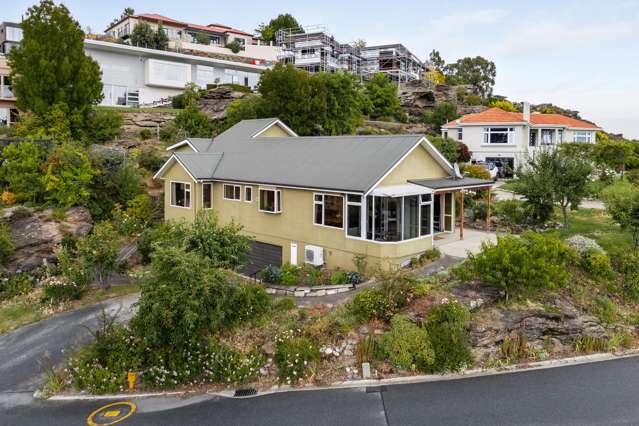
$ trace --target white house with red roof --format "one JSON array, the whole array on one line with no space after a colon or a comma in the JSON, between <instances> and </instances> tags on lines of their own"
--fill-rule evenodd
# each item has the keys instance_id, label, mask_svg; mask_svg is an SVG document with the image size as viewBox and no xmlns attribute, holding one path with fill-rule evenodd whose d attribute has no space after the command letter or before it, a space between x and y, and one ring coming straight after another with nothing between
<instances>
[{"instance_id":1,"label":"white house with red roof","mask_svg":"<svg viewBox=\"0 0 639 426\"><path fill-rule=\"evenodd\" d=\"M531 113L529 103L524 103L524 113L505 111L499 108L491 108L482 112L465 115L442 126L442 136L451 138L467 145L472 152L472 161L491 162L515 170L519 163L536 150L557 145L564 142L594 143L596 139L596 132L602 128L591 122L557 114Z\"/></svg>"}]
</instances>

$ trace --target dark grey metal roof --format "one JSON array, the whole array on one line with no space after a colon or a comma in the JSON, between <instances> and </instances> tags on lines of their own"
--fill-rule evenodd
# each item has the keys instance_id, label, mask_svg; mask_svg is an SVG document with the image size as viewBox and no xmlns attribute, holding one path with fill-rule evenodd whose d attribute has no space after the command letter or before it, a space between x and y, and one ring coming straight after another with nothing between
<instances>
[{"instance_id":1,"label":"dark grey metal roof","mask_svg":"<svg viewBox=\"0 0 639 426\"><path fill-rule=\"evenodd\" d=\"M218 166L223 156L223 153L206 153L184 152L173 153L177 159L195 179L199 180L206 179L212 179L214 175L215 170Z\"/></svg>"},{"instance_id":2,"label":"dark grey metal roof","mask_svg":"<svg viewBox=\"0 0 639 426\"><path fill-rule=\"evenodd\" d=\"M456 188L467 188L485 186L490 186L494 184L494 182L490 180L479 179L475 178L460 178L456 179L452 177L445 178L429 179L411 180L408 182L423 186L434 190L438 190Z\"/></svg>"}]
</instances>

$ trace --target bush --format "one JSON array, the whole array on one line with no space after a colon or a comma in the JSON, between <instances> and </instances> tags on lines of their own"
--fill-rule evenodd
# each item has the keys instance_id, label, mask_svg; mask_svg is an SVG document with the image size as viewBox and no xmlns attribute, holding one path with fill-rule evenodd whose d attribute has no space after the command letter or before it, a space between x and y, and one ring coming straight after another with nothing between
<instances>
[{"instance_id":1,"label":"bush","mask_svg":"<svg viewBox=\"0 0 639 426\"><path fill-rule=\"evenodd\" d=\"M591 308L594 315L601 321L606 324L610 324L613 323L619 319L619 316L617 312L617 309L613 301L609 297L604 296L598 297L594 300L594 303Z\"/></svg>"},{"instance_id":2,"label":"bush","mask_svg":"<svg viewBox=\"0 0 639 426\"><path fill-rule=\"evenodd\" d=\"M488 212L488 207L486 202L482 201L477 201L479 202L474 203L471 209L473 221L482 220L486 220Z\"/></svg>"},{"instance_id":3,"label":"bush","mask_svg":"<svg viewBox=\"0 0 639 426\"><path fill-rule=\"evenodd\" d=\"M230 327L242 324L249 321L258 321L271 311L271 299L262 286L257 284L245 283L233 288L228 302L228 309L229 315L226 321L226 325Z\"/></svg>"},{"instance_id":4,"label":"bush","mask_svg":"<svg viewBox=\"0 0 639 426\"><path fill-rule=\"evenodd\" d=\"M64 277L49 277L40 283L42 290L41 302L49 304L58 304L62 302L66 302L72 300L77 300L81 298L86 289L86 287L73 282Z\"/></svg>"},{"instance_id":5,"label":"bush","mask_svg":"<svg viewBox=\"0 0 639 426\"><path fill-rule=\"evenodd\" d=\"M472 106L481 105L482 103L482 98L478 95L472 94L468 94L464 99L464 104L468 106Z\"/></svg>"},{"instance_id":6,"label":"bush","mask_svg":"<svg viewBox=\"0 0 639 426\"><path fill-rule=\"evenodd\" d=\"M423 254L420 255L419 259L420 263L424 264L426 262L439 259L441 257L441 253L438 248L427 249Z\"/></svg>"},{"instance_id":7,"label":"bush","mask_svg":"<svg viewBox=\"0 0 639 426\"><path fill-rule=\"evenodd\" d=\"M87 126L88 132L89 144L111 141L120 136L121 132L121 127L123 123L123 117L121 113L113 110L97 108L89 118L89 122Z\"/></svg>"},{"instance_id":8,"label":"bush","mask_svg":"<svg viewBox=\"0 0 639 426\"><path fill-rule=\"evenodd\" d=\"M227 44L226 45L225 47L229 49L235 54L239 53L242 49L242 45L236 40L233 40L233 41Z\"/></svg>"},{"instance_id":9,"label":"bush","mask_svg":"<svg viewBox=\"0 0 639 426\"><path fill-rule=\"evenodd\" d=\"M12 236L10 228L5 224L0 224L0 264L4 265L8 261L15 251L15 246L12 240Z\"/></svg>"},{"instance_id":10,"label":"bush","mask_svg":"<svg viewBox=\"0 0 639 426\"><path fill-rule=\"evenodd\" d=\"M490 180L491 178L490 172L486 168L481 165L477 164L465 164L463 171L465 177L469 177L481 179Z\"/></svg>"},{"instance_id":11,"label":"bush","mask_svg":"<svg viewBox=\"0 0 639 426\"><path fill-rule=\"evenodd\" d=\"M10 206L14 205L16 202L16 198L14 194L12 192L8 191L3 191L0 197L0 201L5 205Z\"/></svg>"},{"instance_id":12,"label":"bush","mask_svg":"<svg viewBox=\"0 0 639 426\"><path fill-rule=\"evenodd\" d=\"M69 239L65 244L61 246L57 253L58 263L58 267L61 275L69 282L74 283L81 288L87 288L93 279L93 271L85 258L77 255L76 246L77 242L74 241L73 247L69 247Z\"/></svg>"},{"instance_id":13,"label":"bush","mask_svg":"<svg viewBox=\"0 0 639 426\"><path fill-rule=\"evenodd\" d=\"M502 200L493 203L492 208L491 215L499 218L505 222L512 225L524 225L530 223L532 214L531 207L521 200L511 199L513 200Z\"/></svg>"},{"instance_id":14,"label":"bush","mask_svg":"<svg viewBox=\"0 0 639 426\"><path fill-rule=\"evenodd\" d=\"M585 270L591 275L596 278L607 280L614 278L614 272L611 265L610 259L604 252L594 249L590 249L583 258L582 263Z\"/></svg>"},{"instance_id":15,"label":"bush","mask_svg":"<svg viewBox=\"0 0 639 426\"><path fill-rule=\"evenodd\" d=\"M275 284L280 281L281 269L276 266L268 264L260 273L260 278L263 282L271 284Z\"/></svg>"},{"instance_id":16,"label":"bush","mask_svg":"<svg viewBox=\"0 0 639 426\"><path fill-rule=\"evenodd\" d=\"M294 384L306 378L319 360L320 356L319 348L311 342L308 338L302 337L295 337L289 332L276 337L276 350L273 358L277 368L278 382L288 384Z\"/></svg>"},{"instance_id":17,"label":"bush","mask_svg":"<svg viewBox=\"0 0 639 426\"><path fill-rule=\"evenodd\" d=\"M473 358L468 343L468 335L467 330L470 320L470 313L460 302L452 301L433 306L429 314L425 326L429 336L431 344L435 354L434 361L430 367L431 371L440 373L460 371L473 364Z\"/></svg>"},{"instance_id":18,"label":"bush","mask_svg":"<svg viewBox=\"0 0 639 426\"><path fill-rule=\"evenodd\" d=\"M332 273L330 277L330 284L333 285L340 285L347 284L348 282L348 276L346 272L339 270L337 270Z\"/></svg>"},{"instance_id":19,"label":"bush","mask_svg":"<svg viewBox=\"0 0 639 426\"><path fill-rule=\"evenodd\" d=\"M324 285L328 283L330 279L330 276L327 270L319 267L315 267L310 265L303 265L301 271L301 284L308 286Z\"/></svg>"},{"instance_id":20,"label":"bush","mask_svg":"<svg viewBox=\"0 0 639 426\"><path fill-rule=\"evenodd\" d=\"M387 322L406 305L412 296L416 282L414 278L401 273L393 273L391 272L378 278L383 282L380 288L368 288L357 294L349 306L351 311L358 321L365 322L375 318Z\"/></svg>"},{"instance_id":21,"label":"bush","mask_svg":"<svg viewBox=\"0 0 639 426\"><path fill-rule=\"evenodd\" d=\"M139 166L145 169L150 172L156 172L164 163L164 158L160 154L157 149L150 147L143 147L141 150L137 160Z\"/></svg>"},{"instance_id":22,"label":"bush","mask_svg":"<svg viewBox=\"0 0 639 426\"><path fill-rule=\"evenodd\" d=\"M295 308L295 299L292 297L284 297L280 299L277 299L274 303L273 308L278 311L289 311Z\"/></svg>"},{"instance_id":23,"label":"bush","mask_svg":"<svg viewBox=\"0 0 639 426\"><path fill-rule=\"evenodd\" d=\"M619 271L623 276L623 291L626 296L634 300L639 300L639 254L635 253L630 253L622 256L619 262Z\"/></svg>"},{"instance_id":24,"label":"bush","mask_svg":"<svg viewBox=\"0 0 639 426\"><path fill-rule=\"evenodd\" d=\"M28 294L33 289L33 279L28 273L16 273L2 279L0 283L0 300L8 300L20 295Z\"/></svg>"},{"instance_id":25,"label":"bush","mask_svg":"<svg viewBox=\"0 0 639 426\"><path fill-rule=\"evenodd\" d=\"M293 265L289 263L286 263L282 266L279 278L279 283L283 285L290 286L296 286L300 284L301 280L301 267L297 265Z\"/></svg>"},{"instance_id":26,"label":"bush","mask_svg":"<svg viewBox=\"0 0 639 426\"><path fill-rule=\"evenodd\" d=\"M483 242L481 250L478 254L470 254L465 265L466 271L455 269L460 279L465 280L474 278L482 281L487 284L502 288L505 292L508 299L511 294L521 290L535 288L554 288L566 285L571 277L566 267L576 260L576 253L569 247L556 237L526 232L518 238L512 236L498 237L497 243Z\"/></svg>"},{"instance_id":27,"label":"bush","mask_svg":"<svg viewBox=\"0 0 639 426\"><path fill-rule=\"evenodd\" d=\"M355 285L359 284L363 281L363 277L362 276L359 272L355 271L350 271L346 273L347 279L347 283L350 284Z\"/></svg>"},{"instance_id":28,"label":"bush","mask_svg":"<svg viewBox=\"0 0 639 426\"><path fill-rule=\"evenodd\" d=\"M152 133L150 129L146 128L144 128L139 132L139 136L140 140L145 141L152 138Z\"/></svg>"},{"instance_id":29,"label":"bush","mask_svg":"<svg viewBox=\"0 0 639 426\"><path fill-rule=\"evenodd\" d=\"M376 339L372 336L366 336L358 341L355 351L355 355L358 366L366 362L371 363L383 356L381 349Z\"/></svg>"},{"instance_id":30,"label":"bush","mask_svg":"<svg viewBox=\"0 0 639 426\"><path fill-rule=\"evenodd\" d=\"M402 370L426 372L430 370L435 360L435 354L431 345L428 334L426 330L414 324L408 316L402 315L395 315L391 320L391 328L389 332L383 334L379 342L381 350L397 369Z\"/></svg>"},{"instance_id":31,"label":"bush","mask_svg":"<svg viewBox=\"0 0 639 426\"><path fill-rule=\"evenodd\" d=\"M570 237L565 240L565 243L574 249L581 257L585 257L589 253L595 251L599 252L603 252L603 250L599 244L593 239L578 234Z\"/></svg>"},{"instance_id":32,"label":"bush","mask_svg":"<svg viewBox=\"0 0 639 426\"><path fill-rule=\"evenodd\" d=\"M227 385L232 384L242 384L254 379L259 375L260 368L266 363L266 357L262 354L255 350L251 351L247 356L243 355L242 353L223 344L214 342L210 346L204 366L205 378L212 382L223 383Z\"/></svg>"}]
</instances>

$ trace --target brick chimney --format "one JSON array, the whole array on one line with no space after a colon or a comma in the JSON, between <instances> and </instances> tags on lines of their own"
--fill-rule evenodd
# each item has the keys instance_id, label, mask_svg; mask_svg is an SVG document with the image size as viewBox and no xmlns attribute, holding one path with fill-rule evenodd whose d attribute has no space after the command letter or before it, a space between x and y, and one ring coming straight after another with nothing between
<instances>
[{"instance_id":1,"label":"brick chimney","mask_svg":"<svg viewBox=\"0 0 639 426\"><path fill-rule=\"evenodd\" d=\"M524 101L523 106L523 117L524 121L530 122L530 113L531 115L530 103L526 101Z\"/></svg>"}]
</instances>

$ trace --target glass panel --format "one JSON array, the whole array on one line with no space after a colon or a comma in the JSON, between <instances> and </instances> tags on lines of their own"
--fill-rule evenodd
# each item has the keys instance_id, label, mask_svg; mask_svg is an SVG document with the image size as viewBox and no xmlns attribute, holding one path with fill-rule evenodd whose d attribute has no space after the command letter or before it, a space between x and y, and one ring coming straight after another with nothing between
<instances>
[{"instance_id":1,"label":"glass panel","mask_svg":"<svg viewBox=\"0 0 639 426\"><path fill-rule=\"evenodd\" d=\"M322 204L318 203L314 203L314 223L317 224L321 225L322 223L322 212L323 208Z\"/></svg>"},{"instance_id":2,"label":"glass panel","mask_svg":"<svg viewBox=\"0 0 639 426\"><path fill-rule=\"evenodd\" d=\"M366 238L370 240L374 239L373 238L373 215L374 201L374 197L372 196L368 196L366 205L367 209L367 220L366 224L367 228L367 234Z\"/></svg>"},{"instance_id":3,"label":"glass panel","mask_svg":"<svg viewBox=\"0 0 639 426\"><path fill-rule=\"evenodd\" d=\"M425 235L429 235L431 232L431 204L425 204L420 206L421 212L420 235L424 236Z\"/></svg>"},{"instance_id":4,"label":"glass panel","mask_svg":"<svg viewBox=\"0 0 639 426\"><path fill-rule=\"evenodd\" d=\"M361 237L361 206L352 204L347 206L347 214L348 226L347 235L355 237Z\"/></svg>"},{"instance_id":5,"label":"glass panel","mask_svg":"<svg viewBox=\"0 0 639 426\"><path fill-rule=\"evenodd\" d=\"M362 197L358 195L347 195L348 202L351 203L361 203L361 201Z\"/></svg>"},{"instance_id":6,"label":"glass panel","mask_svg":"<svg viewBox=\"0 0 639 426\"><path fill-rule=\"evenodd\" d=\"M324 226L340 227L339 228L343 227L343 197L339 196L328 195L324 195Z\"/></svg>"},{"instance_id":7,"label":"glass panel","mask_svg":"<svg viewBox=\"0 0 639 426\"><path fill-rule=\"evenodd\" d=\"M490 143L493 144L507 144L508 142L508 134L507 132L499 133L495 133L491 131L490 136Z\"/></svg>"},{"instance_id":8,"label":"glass panel","mask_svg":"<svg viewBox=\"0 0 639 426\"><path fill-rule=\"evenodd\" d=\"M278 190L275 192L277 193L276 202L276 210L277 212L281 212L281 192L282 191Z\"/></svg>"},{"instance_id":9,"label":"glass panel","mask_svg":"<svg viewBox=\"0 0 639 426\"><path fill-rule=\"evenodd\" d=\"M421 201L422 203L426 202L430 202L432 199L432 194L421 194Z\"/></svg>"},{"instance_id":10,"label":"glass panel","mask_svg":"<svg viewBox=\"0 0 639 426\"><path fill-rule=\"evenodd\" d=\"M401 198L380 197L376 197L375 202L375 239L379 241L401 241Z\"/></svg>"},{"instance_id":11,"label":"glass panel","mask_svg":"<svg viewBox=\"0 0 639 426\"><path fill-rule=\"evenodd\" d=\"M552 144L552 141L554 130L548 129L542 129L541 136L541 143L544 145L548 145Z\"/></svg>"},{"instance_id":12,"label":"glass panel","mask_svg":"<svg viewBox=\"0 0 639 426\"><path fill-rule=\"evenodd\" d=\"M408 196L404 198L404 218L403 222L404 228L404 234L403 239L405 240L419 237L418 236L419 222L419 200L418 196Z\"/></svg>"},{"instance_id":13,"label":"glass panel","mask_svg":"<svg viewBox=\"0 0 639 426\"><path fill-rule=\"evenodd\" d=\"M260 190L260 209L271 212L275 212L275 190Z\"/></svg>"},{"instance_id":14,"label":"glass panel","mask_svg":"<svg viewBox=\"0 0 639 426\"><path fill-rule=\"evenodd\" d=\"M8 125L9 119L9 110L10 109L0 108L0 127L4 127Z\"/></svg>"},{"instance_id":15,"label":"glass panel","mask_svg":"<svg viewBox=\"0 0 639 426\"><path fill-rule=\"evenodd\" d=\"M190 193L187 199L186 185L182 183L172 182L171 201L173 206L186 207L190 207Z\"/></svg>"},{"instance_id":16,"label":"glass panel","mask_svg":"<svg viewBox=\"0 0 639 426\"><path fill-rule=\"evenodd\" d=\"M252 201L252 187L245 187L245 201L250 202Z\"/></svg>"},{"instance_id":17,"label":"glass panel","mask_svg":"<svg viewBox=\"0 0 639 426\"><path fill-rule=\"evenodd\" d=\"M234 189L234 199L239 200L241 199L241 190L240 186L235 186Z\"/></svg>"},{"instance_id":18,"label":"glass panel","mask_svg":"<svg viewBox=\"0 0 639 426\"><path fill-rule=\"evenodd\" d=\"M210 209L212 206L212 184L208 183L204 183L203 186L203 207L206 209Z\"/></svg>"},{"instance_id":19,"label":"glass panel","mask_svg":"<svg viewBox=\"0 0 639 426\"><path fill-rule=\"evenodd\" d=\"M224 185L224 198L229 199L233 199L234 197L234 186L232 185Z\"/></svg>"}]
</instances>

